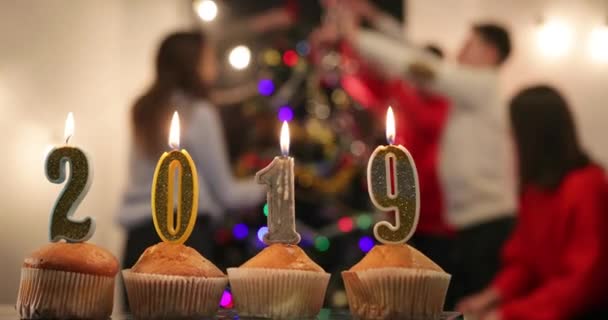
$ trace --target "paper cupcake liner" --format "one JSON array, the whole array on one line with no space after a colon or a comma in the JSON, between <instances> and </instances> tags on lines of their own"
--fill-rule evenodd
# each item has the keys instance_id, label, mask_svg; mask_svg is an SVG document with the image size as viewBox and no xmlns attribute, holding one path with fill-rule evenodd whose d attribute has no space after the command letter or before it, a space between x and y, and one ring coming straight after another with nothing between
<instances>
[{"instance_id":1,"label":"paper cupcake liner","mask_svg":"<svg viewBox=\"0 0 608 320\"><path fill-rule=\"evenodd\" d=\"M206 316L214 314L218 309L221 296L228 282L227 277L215 278L192 277L186 276L174 276L131 272L130 269L124 269L122 273L127 291L130 309L134 317L139 319L168 318L186 318Z\"/></svg>"},{"instance_id":2,"label":"paper cupcake liner","mask_svg":"<svg viewBox=\"0 0 608 320\"><path fill-rule=\"evenodd\" d=\"M17 299L16 308L22 319L40 319L44 318L67 319L106 319L112 314L115 277L110 277L71 272L30 268L22 268L20 286Z\"/></svg>"},{"instance_id":3,"label":"paper cupcake liner","mask_svg":"<svg viewBox=\"0 0 608 320\"><path fill-rule=\"evenodd\" d=\"M322 307L330 274L308 271L275 269L259 268L228 268L228 275L230 280L234 304L239 315L277 319L292 318L307 318L316 316Z\"/></svg>"},{"instance_id":4,"label":"paper cupcake liner","mask_svg":"<svg viewBox=\"0 0 608 320\"><path fill-rule=\"evenodd\" d=\"M354 316L364 319L396 319L419 320L434 320L440 318L451 276L446 273L429 270L417 269L389 268L381 268L355 272L348 271L342 272L350 310Z\"/></svg>"}]
</instances>

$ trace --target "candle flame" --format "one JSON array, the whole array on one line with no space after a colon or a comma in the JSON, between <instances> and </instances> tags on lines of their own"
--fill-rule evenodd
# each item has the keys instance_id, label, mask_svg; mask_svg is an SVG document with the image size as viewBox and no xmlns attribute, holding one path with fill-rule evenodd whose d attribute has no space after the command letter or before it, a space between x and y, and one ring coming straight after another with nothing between
<instances>
[{"instance_id":1,"label":"candle flame","mask_svg":"<svg viewBox=\"0 0 608 320\"><path fill-rule=\"evenodd\" d=\"M70 139L74 134L74 117L72 112L69 112L66 119L65 123L64 132L64 136L65 142L67 145Z\"/></svg>"},{"instance_id":2,"label":"candle flame","mask_svg":"<svg viewBox=\"0 0 608 320\"><path fill-rule=\"evenodd\" d=\"M180 145L180 123L179 116L177 111L175 111L172 118L171 123L169 137L169 146L173 149L178 149Z\"/></svg>"},{"instance_id":3,"label":"candle flame","mask_svg":"<svg viewBox=\"0 0 608 320\"><path fill-rule=\"evenodd\" d=\"M289 154L290 136L289 128L288 124L285 120L282 125L280 136L280 143L281 151L283 156L287 156Z\"/></svg>"},{"instance_id":4,"label":"candle flame","mask_svg":"<svg viewBox=\"0 0 608 320\"><path fill-rule=\"evenodd\" d=\"M393 112L392 107L389 106L388 111L387 109L386 124L386 137L389 144L394 144L395 138L395 132L396 132L394 115Z\"/></svg>"}]
</instances>

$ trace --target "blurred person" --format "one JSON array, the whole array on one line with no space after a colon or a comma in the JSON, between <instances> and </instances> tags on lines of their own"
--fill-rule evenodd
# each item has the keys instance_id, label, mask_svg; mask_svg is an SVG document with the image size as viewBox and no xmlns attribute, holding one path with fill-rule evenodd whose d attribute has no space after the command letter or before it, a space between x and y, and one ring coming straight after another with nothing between
<instances>
[{"instance_id":1,"label":"blurred person","mask_svg":"<svg viewBox=\"0 0 608 320\"><path fill-rule=\"evenodd\" d=\"M519 173L519 217L515 230L503 249L503 266L488 288L462 301L457 308L463 312L476 316L481 320L512 319L542 320L581 319L588 313L588 319L606 319L606 308L608 304L608 285L606 273L608 266L608 242L606 236L608 225L608 181L603 170L588 157L578 140L576 127L566 101L555 89L545 86L534 86L521 91L511 102L510 116L512 129L516 144ZM604 308L603 317L593 310Z\"/></svg>"},{"instance_id":2,"label":"blurred person","mask_svg":"<svg viewBox=\"0 0 608 320\"><path fill-rule=\"evenodd\" d=\"M156 57L154 81L142 96L138 98L132 109L133 137L133 147L130 154L128 183L118 216L118 223L127 230L126 245L122 262L124 267L131 267L146 248L160 241L152 221L150 199L151 186L156 164L161 154L168 149L167 141L172 113L177 110L181 119L181 146L189 151L197 167L199 183L198 219L194 230L186 243L211 259L215 255L213 244L213 226L223 219L226 210L252 206L262 202L265 194L263 187L255 183L253 179L241 181L234 180L231 172L221 120L215 107L208 102L208 89L217 77L217 62L213 47L202 32L177 32L166 37L160 46Z\"/></svg>"},{"instance_id":3,"label":"blurred person","mask_svg":"<svg viewBox=\"0 0 608 320\"><path fill-rule=\"evenodd\" d=\"M486 287L496 273L499 263L499 250L512 229L515 210L515 190L507 130L506 109L499 96L498 79L500 69L511 53L510 35L504 27L491 23L474 24L460 50L456 62L441 60L422 49L411 45L403 36L399 38L384 32L360 29L357 24L359 20L369 20L373 26L390 26L395 24L381 22L389 16L378 13L369 2L362 0L344 1L347 7L342 9L339 24L340 31L365 59L387 74L413 80L424 85L429 91L437 93L449 99L451 103L440 145L439 156L439 174L444 196L447 222L455 228L454 255L457 259L453 275L451 289L455 297L462 297Z\"/></svg>"}]
</instances>

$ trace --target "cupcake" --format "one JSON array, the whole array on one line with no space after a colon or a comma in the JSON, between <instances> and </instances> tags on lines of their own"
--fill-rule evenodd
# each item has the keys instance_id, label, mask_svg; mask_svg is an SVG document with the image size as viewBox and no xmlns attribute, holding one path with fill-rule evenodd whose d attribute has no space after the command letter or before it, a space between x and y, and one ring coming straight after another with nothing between
<instances>
[{"instance_id":1,"label":"cupcake","mask_svg":"<svg viewBox=\"0 0 608 320\"><path fill-rule=\"evenodd\" d=\"M342 273L351 312L354 316L364 319L408 319L433 320L440 318L451 276L445 272L437 265L427 257L414 248L404 244L392 244L388 245L377 245L358 263L349 270Z\"/></svg>"},{"instance_id":2,"label":"cupcake","mask_svg":"<svg viewBox=\"0 0 608 320\"><path fill-rule=\"evenodd\" d=\"M134 317L141 319L194 318L211 315L217 311L221 297L228 281L224 273L192 248L184 245L166 242L162 242L147 248L133 267L122 271L131 310Z\"/></svg>"},{"instance_id":3,"label":"cupcake","mask_svg":"<svg viewBox=\"0 0 608 320\"><path fill-rule=\"evenodd\" d=\"M228 268L228 275L230 280L234 304L240 316L260 317L277 319L314 317L318 314L323 304L326 289L329 281L330 275L308 257L301 248L296 245L280 244L272 244L238 268Z\"/></svg>"},{"instance_id":4,"label":"cupcake","mask_svg":"<svg viewBox=\"0 0 608 320\"><path fill-rule=\"evenodd\" d=\"M58 242L50 243L36 251L24 260L22 267L20 286L17 299L16 308L21 318L34 319L48 318L59 319L106 319L112 314L115 277L118 271L118 263L115 257L108 251L90 243L75 243Z\"/></svg>"}]
</instances>

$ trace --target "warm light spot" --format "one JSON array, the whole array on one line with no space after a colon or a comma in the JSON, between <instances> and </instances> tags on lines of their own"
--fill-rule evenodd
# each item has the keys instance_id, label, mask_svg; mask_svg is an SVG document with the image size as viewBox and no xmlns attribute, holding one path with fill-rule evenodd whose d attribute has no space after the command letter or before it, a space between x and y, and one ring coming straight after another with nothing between
<instances>
[{"instance_id":1,"label":"warm light spot","mask_svg":"<svg viewBox=\"0 0 608 320\"><path fill-rule=\"evenodd\" d=\"M236 69L239 70L245 69L249 66L251 58L251 52L248 46L240 45L235 47L230 51L228 59L231 66Z\"/></svg>"},{"instance_id":2,"label":"warm light spot","mask_svg":"<svg viewBox=\"0 0 608 320\"><path fill-rule=\"evenodd\" d=\"M556 58L564 56L571 47L573 38L573 30L569 25L561 21L556 20L552 20L541 25L537 33L537 44L540 51L545 57Z\"/></svg>"},{"instance_id":3,"label":"warm light spot","mask_svg":"<svg viewBox=\"0 0 608 320\"><path fill-rule=\"evenodd\" d=\"M394 144L395 138L395 132L396 130L395 125L395 121L393 112L392 107L389 107L387 111L386 122L386 137L389 144Z\"/></svg>"},{"instance_id":4,"label":"warm light spot","mask_svg":"<svg viewBox=\"0 0 608 320\"><path fill-rule=\"evenodd\" d=\"M193 6L194 10L201 20L208 22L213 21L216 17L218 12L218 8L216 3L212 0L197 0L193 2Z\"/></svg>"},{"instance_id":5,"label":"warm light spot","mask_svg":"<svg viewBox=\"0 0 608 320\"><path fill-rule=\"evenodd\" d=\"M281 151L283 156L287 156L289 154L290 136L288 123L285 120L282 125L280 136L280 143Z\"/></svg>"},{"instance_id":6,"label":"warm light spot","mask_svg":"<svg viewBox=\"0 0 608 320\"><path fill-rule=\"evenodd\" d=\"M172 118L171 122L169 138L169 146L173 149L178 149L180 145L180 129L179 116L177 111L175 111Z\"/></svg>"},{"instance_id":7,"label":"warm light spot","mask_svg":"<svg viewBox=\"0 0 608 320\"><path fill-rule=\"evenodd\" d=\"M608 25L603 25L592 30L591 35L590 33L588 48L590 56L593 61L604 63L608 63Z\"/></svg>"}]
</instances>

